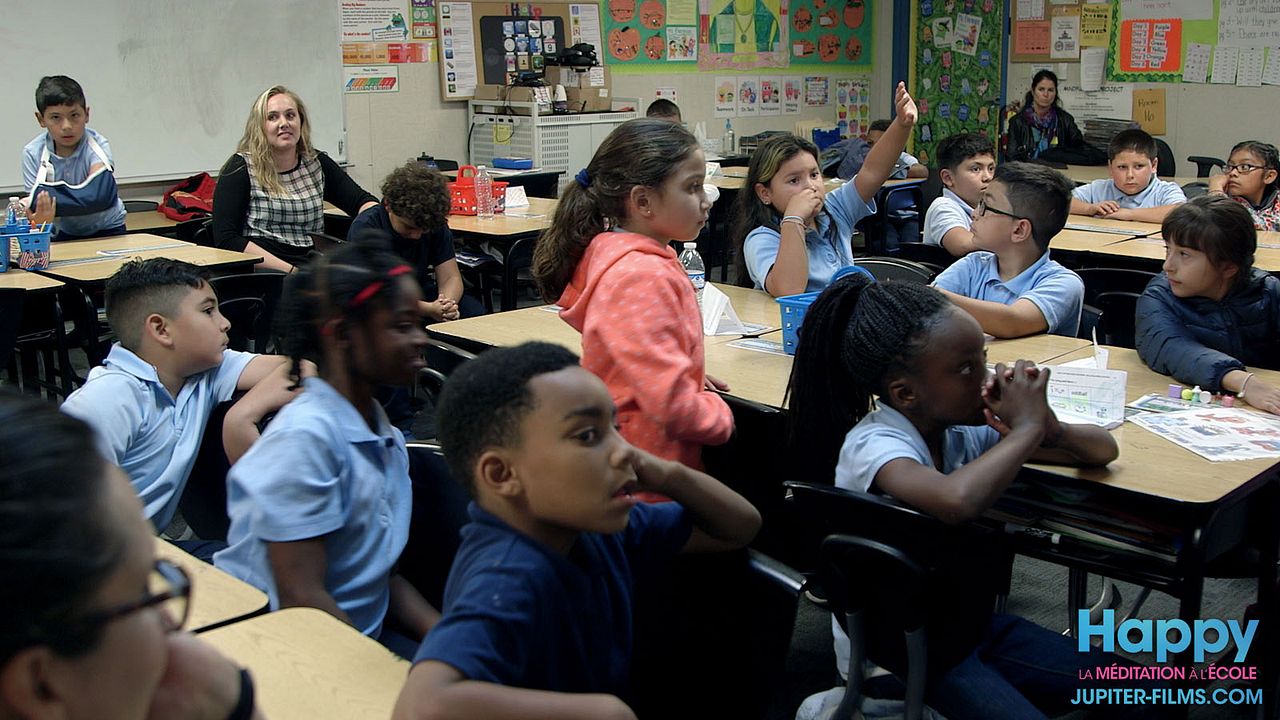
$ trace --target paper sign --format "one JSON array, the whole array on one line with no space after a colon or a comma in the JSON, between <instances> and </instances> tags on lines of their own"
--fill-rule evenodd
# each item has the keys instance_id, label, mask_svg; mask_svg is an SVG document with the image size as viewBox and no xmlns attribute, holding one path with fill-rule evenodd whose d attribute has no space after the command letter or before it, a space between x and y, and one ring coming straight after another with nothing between
<instances>
[{"instance_id":1,"label":"paper sign","mask_svg":"<svg viewBox=\"0 0 1280 720\"><path fill-rule=\"evenodd\" d=\"M1107 47L1082 47L1081 52L1081 65L1080 70L1082 90L1086 92L1096 92L1101 89L1105 71Z\"/></svg>"},{"instance_id":2,"label":"paper sign","mask_svg":"<svg viewBox=\"0 0 1280 720\"><path fill-rule=\"evenodd\" d=\"M1061 422L1092 424L1107 428L1117 427L1124 421L1125 392L1127 380L1127 372L1117 370L1104 370L1064 366L1052 367L1047 392L1049 405Z\"/></svg>"},{"instance_id":3,"label":"paper sign","mask_svg":"<svg viewBox=\"0 0 1280 720\"><path fill-rule=\"evenodd\" d=\"M1239 59L1236 80L1236 85L1244 87L1256 87L1262 85L1264 69L1264 48L1242 48L1239 52Z\"/></svg>"},{"instance_id":4,"label":"paper sign","mask_svg":"<svg viewBox=\"0 0 1280 720\"><path fill-rule=\"evenodd\" d=\"M1054 59L1078 59L1079 52L1080 17L1076 15L1068 15L1064 16L1054 16L1051 20L1051 40L1050 57Z\"/></svg>"},{"instance_id":5,"label":"paper sign","mask_svg":"<svg viewBox=\"0 0 1280 720\"><path fill-rule=\"evenodd\" d=\"M1120 0L1120 15L1126 18L1161 18L1176 17L1188 20L1213 20L1214 3L1206 0Z\"/></svg>"},{"instance_id":6,"label":"paper sign","mask_svg":"<svg viewBox=\"0 0 1280 720\"><path fill-rule=\"evenodd\" d=\"M344 66L344 92L349 93L382 93L398 91L398 69L393 65L385 66Z\"/></svg>"},{"instance_id":7,"label":"paper sign","mask_svg":"<svg viewBox=\"0 0 1280 720\"><path fill-rule=\"evenodd\" d=\"M528 200L525 187L516 185L509 185L504 192L504 208L523 207L528 207L530 203Z\"/></svg>"},{"instance_id":8,"label":"paper sign","mask_svg":"<svg viewBox=\"0 0 1280 720\"><path fill-rule=\"evenodd\" d=\"M1211 84L1234 84L1236 79L1239 55L1239 48L1219 45L1214 48L1210 80Z\"/></svg>"},{"instance_id":9,"label":"paper sign","mask_svg":"<svg viewBox=\"0 0 1280 720\"><path fill-rule=\"evenodd\" d=\"M1134 90L1132 105L1132 118L1139 123L1144 131L1153 136L1160 136L1166 134L1166 93L1164 88L1151 88L1149 89Z\"/></svg>"},{"instance_id":10,"label":"paper sign","mask_svg":"<svg viewBox=\"0 0 1280 720\"><path fill-rule=\"evenodd\" d=\"M708 282L704 287L701 306L704 334L708 336L719 335L741 335L745 333L745 328L736 313L727 295Z\"/></svg>"},{"instance_id":11,"label":"paper sign","mask_svg":"<svg viewBox=\"0 0 1280 720\"><path fill-rule=\"evenodd\" d=\"M1215 408L1163 413L1146 413L1132 417L1132 422L1178 445L1212 461L1228 461L1280 457L1280 419L1261 413L1238 409Z\"/></svg>"},{"instance_id":12,"label":"paper sign","mask_svg":"<svg viewBox=\"0 0 1280 720\"><path fill-rule=\"evenodd\" d=\"M1111 3L1087 3L1081 6L1080 26L1080 42L1082 47L1107 47L1109 43L1111 16Z\"/></svg>"},{"instance_id":13,"label":"paper sign","mask_svg":"<svg viewBox=\"0 0 1280 720\"><path fill-rule=\"evenodd\" d=\"M1280 48L1276 47L1267 49L1267 55L1265 67L1262 78L1263 83L1271 85L1280 85Z\"/></svg>"},{"instance_id":14,"label":"paper sign","mask_svg":"<svg viewBox=\"0 0 1280 720\"><path fill-rule=\"evenodd\" d=\"M1046 21L1019 21L1014 24L1014 43L1013 54L1018 55L1048 55L1050 47L1050 23Z\"/></svg>"},{"instance_id":15,"label":"paper sign","mask_svg":"<svg viewBox=\"0 0 1280 720\"><path fill-rule=\"evenodd\" d=\"M1203 83L1207 82L1209 62L1211 55L1211 45L1196 43L1188 43L1186 50L1182 74L1184 82L1193 83Z\"/></svg>"}]
</instances>

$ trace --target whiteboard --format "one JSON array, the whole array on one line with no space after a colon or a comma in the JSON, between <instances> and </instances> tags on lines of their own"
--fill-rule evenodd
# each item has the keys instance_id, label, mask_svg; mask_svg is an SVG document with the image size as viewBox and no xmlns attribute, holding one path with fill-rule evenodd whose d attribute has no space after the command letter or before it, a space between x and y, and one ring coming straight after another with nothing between
<instances>
[{"instance_id":1,"label":"whiteboard","mask_svg":"<svg viewBox=\"0 0 1280 720\"><path fill-rule=\"evenodd\" d=\"M234 152L254 100L264 89L279 83L298 93L308 108L314 146L341 160L345 154L341 56L337 2L304 0L65 0L61 2L6 2L0 29L0 44L6 60L0 86L0 189L21 186L21 148L42 131L35 120L34 90L42 75L68 75L82 84L90 111L89 126L109 139L118 181L167 180L203 171L216 172Z\"/></svg>"}]
</instances>

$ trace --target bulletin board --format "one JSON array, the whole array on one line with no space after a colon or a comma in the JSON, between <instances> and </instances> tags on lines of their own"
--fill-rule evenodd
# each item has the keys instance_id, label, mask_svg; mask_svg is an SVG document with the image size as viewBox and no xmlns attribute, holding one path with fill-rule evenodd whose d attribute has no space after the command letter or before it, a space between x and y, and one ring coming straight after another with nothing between
<instances>
[{"instance_id":1,"label":"bulletin board","mask_svg":"<svg viewBox=\"0 0 1280 720\"><path fill-rule=\"evenodd\" d=\"M481 2L457 2L442 0L437 7L440 41L440 65L442 96L444 100L465 100L474 97L476 85L507 85L507 73L525 70L541 72L541 55L563 47L568 38L566 28L570 27L570 2L521 3ZM551 29L551 38L543 29ZM545 45L549 39L554 45Z\"/></svg>"},{"instance_id":2,"label":"bulletin board","mask_svg":"<svg viewBox=\"0 0 1280 720\"><path fill-rule=\"evenodd\" d=\"M1080 0L1024 0L1010 3L1011 22L1010 28L1009 51L1011 62L1079 62L1081 9Z\"/></svg>"},{"instance_id":3,"label":"bulletin board","mask_svg":"<svg viewBox=\"0 0 1280 720\"><path fill-rule=\"evenodd\" d=\"M1002 91L1004 3L988 0L960 3L923 0L913 4L911 48L910 88L917 102L919 117L913 139L912 151L926 166L933 163L937 142L958 132L982 132L993 138L997 135Z\"/></svg>"},{"instance_id":4,"label":"bulletin board","mask_svg":"<svg viewBox=\"0 0 1280 720\"><path fill-rule=\"evenodd\" d=\"M1112 0L1112 19L1107 59L1107 79L1121 81L1214 83L1253 86L1280 84L1280 33L1280 0Z\"/></svg>"},{"instance_id":5,"label":"bulletin board","mask_svg":"<svg viewBox=\"0 0 1280 720\"><path fill-rule=\"evenodd\" d=\"M607 39L607 57L613 72L695 72L699 70L792 69L801 72L847 68L851 71L869 71L873 61L873 8L871 0L604 0L602 21Z\"/></svg>"}]
</instances>

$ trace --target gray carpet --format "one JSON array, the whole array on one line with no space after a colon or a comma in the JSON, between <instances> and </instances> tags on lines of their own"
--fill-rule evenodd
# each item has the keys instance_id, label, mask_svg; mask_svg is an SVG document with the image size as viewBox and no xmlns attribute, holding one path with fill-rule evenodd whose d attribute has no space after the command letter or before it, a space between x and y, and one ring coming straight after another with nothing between
<instances>
[{"instance_id":1,"label":"gray carpet","mask_svg":"<svg viewBox=\"0 0 1280 720\"><path fill-rule=\"evenodd\" d=\"M771 720L790 720L805 696L834 687L838 679L831 642L830 612L802 599L798 613L784 683L767 716ZM1007 612L1020 615L1056 631L1064 630L1067 625L1067 568L1027 558L1017 558ZM1202 618L1240 619L1246 606L1254 601L1256 594L1256 580L1207 580L1205 585ZM1224 706L1193 707L1188 716L1189 720L1233 720L1254 717L1253 708ZM1164 593L1153 592L1138 614L1142 619L1177 618L1177 601ZM1117 582L1127 612L1138 593L1138 586ZM1101 579L1091 575L1089 594L1092 603L1101 593ZM1137 655L1132 658L1149 663L1154 662L1154 658ZM1210 687L1224 686L1230 684L1219 682Z\"/></svg>"}]
</instances>

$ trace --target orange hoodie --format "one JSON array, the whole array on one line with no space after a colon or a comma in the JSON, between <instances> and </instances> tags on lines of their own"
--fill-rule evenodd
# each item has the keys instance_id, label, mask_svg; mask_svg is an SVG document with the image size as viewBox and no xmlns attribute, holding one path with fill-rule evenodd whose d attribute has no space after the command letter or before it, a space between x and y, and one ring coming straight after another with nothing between
<instances>
[{"instance_id":1,"label":"orange hoodie","mask_svg":"<svg viewBox=\"0 0 1280 720\"><path fill-rule=\"evenodd\" d=\"M734 429L731 410L719 395L705 389L705 361L701 318L693 289L672 248L645 235L621 232L604 232L593 238L578 265L571 281L559 299L560 317L582 334L583 366L604 380L617 406L622 435L632 444L657 456L701 469L701 446L726 443Z\"/></svg>"}]
</instances>

